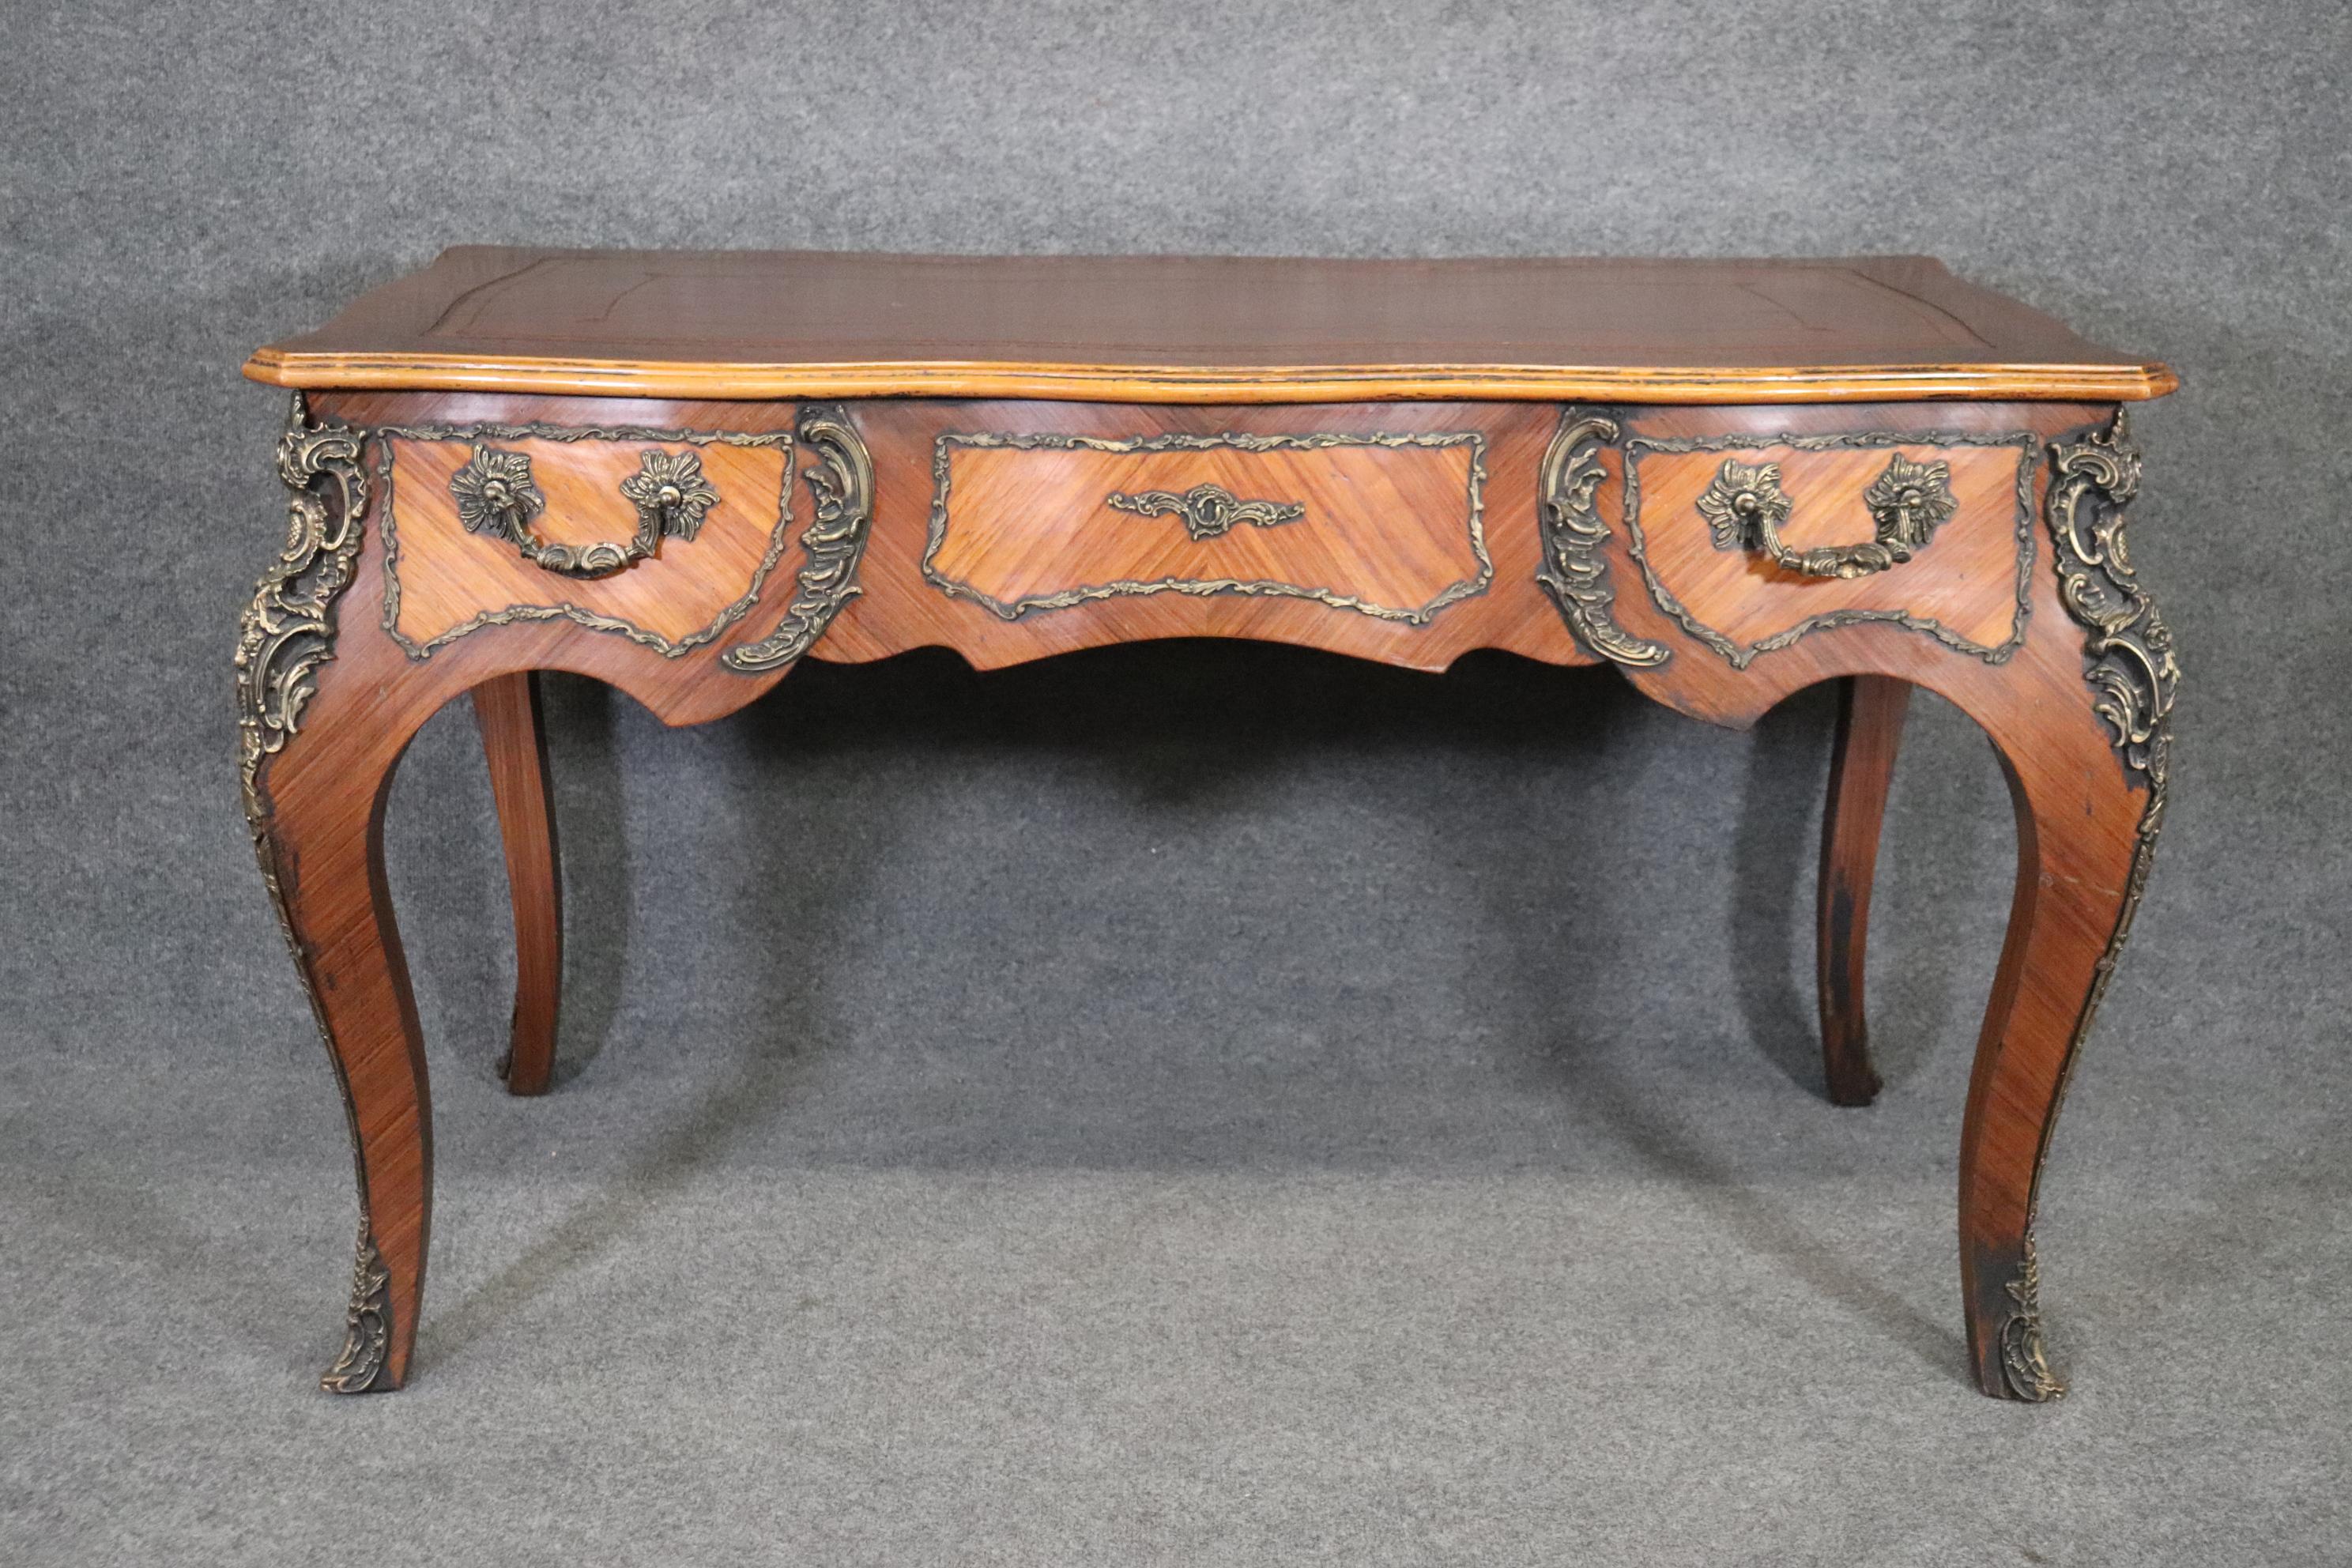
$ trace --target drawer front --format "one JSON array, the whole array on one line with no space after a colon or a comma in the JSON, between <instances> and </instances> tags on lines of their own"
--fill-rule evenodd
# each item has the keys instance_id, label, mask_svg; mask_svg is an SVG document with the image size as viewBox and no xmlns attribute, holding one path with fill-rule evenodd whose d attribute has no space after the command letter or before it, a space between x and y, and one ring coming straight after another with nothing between
<instances>
[{"instance_id":1,"label":"drawer front","mask_svg":"<svg viewBox=\"0 0 2352 1568\"><path fill-rule=\"evenodd\" d=\"M925 578L936 588L1013 621L1112 598L1165 595L1289 598L1406 626L1424 626L1452 605L1486 590L1494 575L1482 519L1486 438L1477 430L1285 434L1152 432L1126 436L952 430L937 435Z\"/></svg>"},{"instance_id":2,"label":"drawer front","mask_svg":"<svg viewBox=\"0 0 2352 1568\"><path fill-rule=\"evenodd\" d=\"M1622 444L1626 532L1654 603L1738 668L1824 628L1878 621L1907 627L1957 650L1999 663L2022 642L2034 551L2033 499L2038 438L2027 433L1859 433L1669 437L1629 436Z\"/></svg>"},{"instance_id":3,"label":"drawer front","mask_svg":"<svg viewBox=\"0 0 2352 1568\"><path fill-rule=\"evenodd\" d=\"M635 428L574 428L532 425L399 426L377 431L385 556L384 626L415 659L486 626L562 617L677 657L711 642L756 604L787 542L793 451L790 437Z\"/></svg>"}]
</instances>

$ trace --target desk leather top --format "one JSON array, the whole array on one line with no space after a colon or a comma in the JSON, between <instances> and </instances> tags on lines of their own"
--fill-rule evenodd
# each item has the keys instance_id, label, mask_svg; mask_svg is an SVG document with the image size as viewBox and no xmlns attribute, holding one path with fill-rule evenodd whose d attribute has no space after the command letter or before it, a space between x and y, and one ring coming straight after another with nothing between
<instances>
[{"instance_id":1,"label":"desk leather top","mask_svg":"<svg viewBox=\"0 0 2352 1568\"><path fill-rule=\"evenodd\" d=\"M2159 397L2179 384L2170 369L2090 344L2045 314L1959 279L1929 258L1777 260L1542 259L1323 260L1247 258L989 258L818 253L560 250L467 247L447 250L427 268L363 295L321 330L260 349L244 367L253 380L286 386L721 398L933 395L1158 403L1507 399L1723 404L1947 398L2110 401Z\"/></svg>"}]
</instances>

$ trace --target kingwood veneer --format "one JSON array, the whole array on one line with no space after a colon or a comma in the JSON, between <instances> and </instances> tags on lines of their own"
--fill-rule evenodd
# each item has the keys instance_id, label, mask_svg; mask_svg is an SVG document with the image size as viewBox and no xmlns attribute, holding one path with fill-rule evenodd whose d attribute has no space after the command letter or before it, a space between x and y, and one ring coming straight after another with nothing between
<instances>
[{"instance_id":1,"label":"kingwood veneer","mask_svg":"<svg viewBox=\"0 0 2352 1568\"><path fill-rule=\"evenodd\" d=\"M2122 526L2140 470L2118 404L2170 391L2169 371L2108 353L1924 259L1712 262L972 258L463 249L362 300L321 331L259 352L246 373L298 393L278 459L291 525L244 617L236 658L244 791L257 850L345 1092L359 1170L361 1217L345 1346L324 1382L341 1393L398 1387L409 1373L425 1268L431 1178L427 1071L382 864L382 816L394 767L420 723L455 695L473 693L504 831L520 947L509 1088L535 1094L549 1084L561 952L554 834L533 671L568 669L615 684L674 725L721 718L766 692L803 656L856 663L938 644L986 668L1120 640L1198 636L1284 640L1433 672L1479 647L1561 664L1613 663L1638 689L1685 714L1742 726L1795 689L1834 679L1843 691L1820 889L1821 1004L1831 1098L1859 1105L1876 1093L1861 1012L1864 929L1880 820L1908 688L1935 689L1984 727L2009 773L2019 827L2020 877L1965 1110L1959 1179L1962 1296L1975 1377L1988 1394L2042 1401L2061 1391L2042 1350L2032 1227L2038 1173L2067 1077L2138 905L2165 803L2176 668L2169 637L2126 555Z\"/></svg>"}]
</instances>

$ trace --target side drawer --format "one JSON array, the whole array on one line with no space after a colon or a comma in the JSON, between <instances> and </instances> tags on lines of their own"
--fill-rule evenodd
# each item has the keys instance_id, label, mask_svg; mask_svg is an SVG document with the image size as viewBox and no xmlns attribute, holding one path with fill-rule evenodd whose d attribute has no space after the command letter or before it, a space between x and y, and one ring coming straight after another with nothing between
<instances>
[{"instance_id":1,"label":"side drawer","mask_svg":"<svg viewBox=\"0 0 2352 1568\"><path fill-rule=\"evenodd\" d=\"M787 542L794 452L790 434L499 424L395 426L376 430L385 560L384 626L415 660L485 626L562 617L677 657L710 642L753 607Z\"/></svg>"},{"instance_id":2,"label":"side drawer","mask_svg":"<svg viewBox=\"0 0 2352 1568\"><path fill-rule=\"evenodd\" d=\"M1622 442L1624 528L1653 602L1737 668L1823 628L1874 622L1903 626L1961 652L2000 662L2022 642L2035 548L2033 494L2041 441L2030 433L1853 431L1796 435L1627 436Z\"/></svg>"}]
</instances>

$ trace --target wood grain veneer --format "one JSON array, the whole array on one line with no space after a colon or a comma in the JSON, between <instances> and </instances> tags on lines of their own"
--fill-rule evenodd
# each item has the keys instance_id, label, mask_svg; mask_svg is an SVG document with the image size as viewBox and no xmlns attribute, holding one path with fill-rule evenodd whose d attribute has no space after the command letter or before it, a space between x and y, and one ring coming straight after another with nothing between
<instances>
[{"instance_id":1,"label":"wood grain veneer","mask_svg":"<svg viewBox=\"0 0 2352 1568\"><path fill-rule=\"evenodd\" d=\"M495 677L474 687L471 693L501 829L516 933L516 980L508 1052L500 1071L510 1092L521 1095L543 1093L551 1083L559 1014L562 939L561 888L553 799L538 675L528 671Z\"/></svg>"},{"instance_id":2,"label":"wood grain veneer","mask_svg":"<svg viewBox=\"0 0 2352 1568\"><path fill-rule=\"evenodd\" d=\"M1859 613L1899 616L1938 630L1966 650L1992 655L2012 647L2022 632L2024 590L2034 551L2033 483L2042 445L2032 434L1993 432L1987 446L1946 445L1928 440L1810 451L1769 441L1710 446L1693 451L1643 451L1638 436L1626 449L1638 475L1638 493L1625 519L1647 583L1662 606L1679 605L1690 623L1722 639L1721 656L1744 664L1764 647L1817 623ZM1781 533L1793 549L1851 544L1873 538L1873 520L1862 496L1894 455L1948 465L1957 510L1915 560L1885 572L1850 579L1799 575L1750 549L1717 546L1696 503L1726 460L1777 466L1794 510ZM1865 419L1828 434L1869 437L1878 427Z\"/></svg>"},{"instance_id":3,"label":"wood grain veneer","mask_svg":"<svg viewBox=\"0 0 2352 1568\"><path fill-rule=\"evenodd\" d=\"M1850 1106L1869 1105L1882 1088L1869 1048L1864 997L1868 921L1882 829L1911 688L1899 679L1859 675L1842 679L1817 883L1817 990L1827 1091L1834 1103Z\"/></svg>"},{"instance_id":4,"label":"wood grain veneer","mask_svg":"<svg viewBox=\"0 0 2352 1568\"><path fill-rule=\"evenodd\" d=\"M399 637L418 655L499 618L567 614L672 654L710 641L739 618L784 549L790 445L737 446L723 439L667 440L651 436L561 440L501 435L492 432L477 438L386 437L377 471L386 482L381 520L389 543L387 612ZM656 556L606 578L583 579L555 575L527 560L505 538L464 528L449 482L480 444L527 457L547 508L532 523L537 535L549 542L576 544L625 541L637 527L637 515L620 489L647 450L696 453L719 497L692 539L664 539Z\"/></svg>"},{"instance_id":5,"label":"wood grain veneer","mask_svg":"<svg viewBox=\"0 0 2352 1568\"><path fill-rule=\"evenodd\" d=\"M971 598L1007 621L1117 596L1288 596L1312 599L1339 612L1419 625L1488 585L1493 569L1483 539L1484 436L1475 431L1274 434L1258 438L1147 431L1125 437L943 432L938 440L926 577L953 595Z\"/></svg>"},{"instance_id":6,"label":"wood grain veneer","mask_svg":"<svg viewBox=\"0 0 2352 1568\"><path fill-rule=\"evenodd\" d=\"M813 657L865 662L921 646L949 646L983 669L1117 642L1201 635L1285 642L1436 671L1475 647L1502 647L1552 663L1590 663L1538 584L1535 475L1558 416L1550 406L1508 404L1255 405L1181 407L908 400L859 405L857 417L876 466L877 506L860 578L868 590L836 619ZM955 472L942 547L929 571L941 438L978 433L1125 442L1162 437L1301 440L1412 435L1476 439L1422 449L1342 446L1258 454L1225 449L1151 453L1137 463L1084 452L993 452L950 446ZM1302 500L1309 515L1275 529L1243 528L1196 545L1172 518L1144 519L1083 504L1101 488L1153 478L1223 480L1240 495ZM1278 582L1396 608L1423 608L1465 582L1475 588L1416 624L1278 593L1129 592L1006 617L976 595L945 590L941 582L975 582L1005 596L1088 584L1153 581L1160 567L1178 577ZM1476 548L1471 531L1467 465L1480 459Z\"/></svg>"}]
</instances>

